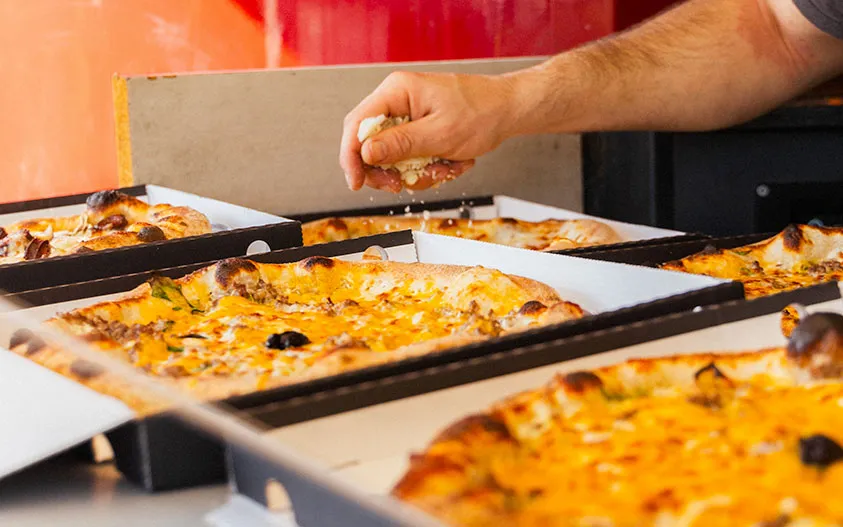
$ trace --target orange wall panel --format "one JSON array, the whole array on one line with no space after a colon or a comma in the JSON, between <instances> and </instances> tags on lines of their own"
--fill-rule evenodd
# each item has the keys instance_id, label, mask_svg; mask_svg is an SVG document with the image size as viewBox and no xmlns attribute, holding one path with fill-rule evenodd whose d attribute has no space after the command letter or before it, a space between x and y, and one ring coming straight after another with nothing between
<instances>
[{"instance_id":1,"label":"orange wall panel","mask_svg":"<svg viewBox=\"0 0 843 527\"><path fill-rule=\"evenodd\" d=\"M116 186L117 176L110 79L113 73L132 74L263 67L265 63L264 38L262 26L229 0L29 0L17 2L0 2L0 71L5 82L0 94L0 113L3 123L0 134L0 202L88 191Z\"/></svg>"}]
</instances>

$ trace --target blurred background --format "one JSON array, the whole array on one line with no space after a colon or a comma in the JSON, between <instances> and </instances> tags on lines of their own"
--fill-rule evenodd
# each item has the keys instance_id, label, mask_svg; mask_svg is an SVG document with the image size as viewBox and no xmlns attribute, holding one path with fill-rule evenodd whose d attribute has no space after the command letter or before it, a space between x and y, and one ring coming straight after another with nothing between
<instances>
[{"instance_id":1,"label":"blurred background","mask_svg":"<svg viewBox=\"0 0 843 527\"><path fill-rule=\"evenodd\" d=\"M0 203L96 190L117 185L116 159L110 78L115 73L130 75L284 67L308 65L499 57L552 54L630 26L675 2L666 0L29 0L0 0L0 70L6 79L0 95L0 110L4 123L0 136Z\"/></svg>"}]
</instances>

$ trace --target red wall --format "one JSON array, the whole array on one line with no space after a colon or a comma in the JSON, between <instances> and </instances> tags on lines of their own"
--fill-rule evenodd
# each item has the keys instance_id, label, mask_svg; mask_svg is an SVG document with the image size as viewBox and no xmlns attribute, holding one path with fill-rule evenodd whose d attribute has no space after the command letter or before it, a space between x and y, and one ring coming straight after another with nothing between
<instances>
[{"instance_id":1,"label":"red wall","mask_svg":"<svg viewBox=\"0 0 843 527\"><path fill-rule=\"evenodd\" d=\"M624 29L657 13L668 6L678 3L678 0L616 0L614 8L615 10L615 29L618 30Z\"/></svg>"},{"instance_id":2,"label":"red wall","mask_svg":"<svg viewBox=\"0 0 843 527\"><path fill-rule=\"evenodd\" d=\"M609 34L613 28L613 0L497 0L493 2L476 0L278 0L279 14L285 52L291 52L302 65L498 57L553 54L581 43ZM246 12L262 20L262 0L237 0Z\"/></svg>"}]
</instances>

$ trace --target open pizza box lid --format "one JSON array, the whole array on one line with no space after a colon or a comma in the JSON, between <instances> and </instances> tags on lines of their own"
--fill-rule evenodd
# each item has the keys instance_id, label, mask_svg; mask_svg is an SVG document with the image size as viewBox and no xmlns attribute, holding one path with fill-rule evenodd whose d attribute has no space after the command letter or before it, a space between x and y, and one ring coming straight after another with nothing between
<instances>
[{"instance_id":1,"label":"open pizza box lid","mask_svg":"<svg viewBox=\"0 0 843 527\"><path fill-rule=\"evenodd\" d=\"M124 193L132 195L152 205L161 204L168 204L193 208L207 216L215 232L227 230L254 227L290 221L289 219L225 202L155 185L144 185L119 190ZM64 216L78 214L85 210L85 200L89 194L44 199L18 203L0 204L0 226L32 218Z\"/></svg>"},{"instance_id":2,"label":"open pizza box lid","mask_svg":"<svg viewBox=\"0 0 843 527\"><path fill-rule=\"evenodd\" d=\"M341 247L354 247L343 258L358 259L373 240L403 240L398 245L384 247L390 260L438 264L479 265L545 282L556 289L562 298L579 304L590 313L598 314L686 292L701 290L724 282L713 278L576 258L517 249L484 243L426 234L406 232L341 243ZM3 395L0 414L4 424L4 441L15 448L4 448L0 455L0 477L57 453L133 419L133 413L121 403L68 380L4 349L0 350L0 389ZM38 297L47 298L66 293L78 295L72 300L50 303L17 311L41 322L59 313L117 297L116 291L124 292L144 282L149 274L102 280L10 296L24 300ZM8 315L0 312L0 343L5 345L18 326L8 320ZM287 250L332 256L338 254L329 252L334 244L319 247ZM123 285L103 296L102 285L115 283ZM270 258L287 251L259 255ZM194 271L196 265L184 267Z\"/></svg>"},{"instance_id":3,"label":"open pizza box lid","mask_svg":"<svg viewBox=\"0 0 843 527\"><path fill-rule=\"evenodd\" d=\"M541 344L517 354L489 356L461 363L448 369L434 368L391 380L392 400L360 409L311 420L267 431L265 435L284 449L326 467L338 481L361 490L380 502L398 503L387 495L409 466L410 455L422 451L436 435L453 423L484 410L510 395L544 386L558 373L595 369L630 359L710 352L737 352L786 345L786 340L781 331L781 310L787 303L784 295L759 300L735 302L562 340L558 342ZM307 500L295 499L306 479L293 474L286 466L273 466L254 453L233 446L229 453L230 478L235 490L254 501L250 507L243 499L235 499L214 513L224 525L236 525L239 517L248 517L251 525L273 525L281 518L307 527L318 525L359 525L342 519L353 516L340 500L333 500L329 492L313 491ZM843 314L843 305L838 284L826 284L838 298L808 306L808 312L834 312ZM435 379L439 387L449 375L456 380L448 387L402 398L400 392L418 393L415 387ZM250 416L259 422L271 413L285 411L285 405L265 411L251 411ZM374 387L363 387L343 395L349 397L359 396ZM532 362L541 366L520 367ZM279 492L279 483L287 492Z\"/></svg>"}]
</instances>

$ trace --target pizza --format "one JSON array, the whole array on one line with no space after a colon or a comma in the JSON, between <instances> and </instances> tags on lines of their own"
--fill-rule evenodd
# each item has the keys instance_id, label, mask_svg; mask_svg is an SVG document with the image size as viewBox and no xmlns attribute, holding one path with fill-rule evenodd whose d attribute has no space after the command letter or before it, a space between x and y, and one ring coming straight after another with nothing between
<instances>
[{"instance_id":1,"label":"pizza","mask_svg":"<svg viewBox=\"0 0 843 527\"><path fill-rule=\"evenodd\" d=\"M706 275L718 278L736 280L743 283L747 298L753 298L843 279L843 228L816 227L807 225L791 225L775 236L761 242L732 249L719 249L711 248L686 258L661 265L663 269Z\"/></svg>"},{"instance_id":2,"label":"pizza","mask_svg":"<svg viewBox=\"0 0 843 527\"><path fill-rule=\"evenodd\" d=\"M110 190L95 193L88 197L85 211L77 215L61 217L31 219L0 227L0 264L89 252L211 233L211 224L205 216L193 209L166 204L150 205L136 198L117 191Z\"/></svg>"},{"instance_id":3,"label":"pizza","mask_svg":"<svg viewBox=\"0 0 843 527\"><path fill-rule=\"evenodd\" d=\"M843 427L843 316L818 313L805 318L786 347L751 352L689 355L630 361L589 371L561 373L543 388L518 394L479 414L464 418L441 433L423 452L412 456L409 468L391 494L451 525L575 526L592 527L614 526L699 527L707 526L813 527L843 524Z\"/></svg>"},{"instance_id":4,"label":"pizza","mask_svg":"<svg viewBox=\"0 0 843 527\"><path fill-rule=\"evenodd\" d=\"M484 220L445 218L378 216L358 217L333 217L306 223L302 226L304 245L311 245L404 230L411 230L488 242L521 248L548 251L617 243L623 241L613 229L604 223L589 219L578 219L562 220L552 219L536 222L531 222L507 218Z\"/></svg>"},{"instance_id":5,"label":"pizza","mask_svg":"<svg viewBox=\"0 0 843 527\"><path fill-rule=\"evenodd\" d=\"M262 264L243 259L228 259L177 280L156 278L115 301L100 303L57 316L48 323L92 343L97 349L126 362L169 385L210 401L399 360L545 325L580 318L585 313L579 306L562 300L553 288L535 281L486 268L379 261L372 258L355 262L313 256L295 264ZM52 349L26 333L13 339L11 350L99 391L119 398L140 412L145 411L142 394L133 394L123 382L60 349Z\"/></svg>"}]
</instances>

